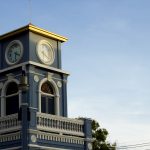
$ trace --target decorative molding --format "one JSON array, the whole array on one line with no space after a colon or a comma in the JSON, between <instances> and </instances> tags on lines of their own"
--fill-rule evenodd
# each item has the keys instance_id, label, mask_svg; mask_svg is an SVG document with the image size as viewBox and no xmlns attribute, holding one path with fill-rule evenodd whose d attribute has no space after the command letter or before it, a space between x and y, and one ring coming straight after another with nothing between
<instances>
[{"instance_id":1,"label":"decorative molding","mask_svg":"<svg viewBox=\"0 0 150 150\"><path fill-rule=\"evenodd\" d=\"M47 80L50 81L51 81L53 74L53 73L48 72L47 75Z\"/></svg>"},{"instance_id":2,"label":"decorative molding","mask_svg":"<svg viewBox=\"0 0 150 150\"><path fill-rule=\"evenodd\" d=\"M64 149L60 148L62 149L58 148L50 147L35 145L36 144L28 144L28 146L32 148L32 147L35 148L39 148L45 150L67 150L69 149Z\"/></svg>"},{"instance_id":3,"label":"decorative molding","mask_svg":"<svg viewBox=\"0 0 150 150\"><path fill-rule=\"evenodd\" d=\"M8 37L16 35L26 31L31 31L33 32L49 38L51 38L55 40L57 40L61 42L66 42L68 39L66 37L56 34L40 28L30 24L28 24L28 25L15 30L7 33L3 35L0 36L0 40L8 38Z\"/></svg>"},{"instance_id":4,"label":"decorative molding","mask_svg":"<svg viewBox=\"0 0 150 150\"><path fill-rule=\"evenodd\" d=\"M8 77L4 77L4 78L0 80L0 82L4 82L9 79L10 80L11 79L15 79L17 77L21 76L21 74L16 74L18 75L15 75L9 78Z\"/></svg>"},{"instance_id":5,"label":"decorative molding","mask_svg":"<svg viewBox=\"0 0 150 150\"><path fill-rule=\"evenodd\" d=\"M62 83L59 81L58 80L57 85L60 89L62 87Z\"/></svg>"},{"instance_id":6,"label":"decorative molding","mask_svg":"<svg viewBox=\"0 0 150 150\"><path fill-rule=\"evenodd\" d=\"M69 73L60 69L52 67L42 64L36 62L30 61L29 60L29 64L30 64L40 67L50 70L57 72L67 74L65 75L69 75Z\"/></svg>"},{"instance_id":7,"label":"decorative molding","mask_svg":"<svg viewBox=\"0 0 150 150\"><path fill-rule=\"evenodd\" d=\"M7 134L1 135L0 138L0 143L11 141L13 141L21 139L21 132L20 131L18 132Z\"/></svg>"},{"instance_id":8,"label":"decorative molding","mask_svg":"<svg viewBox=\"0 0 150 150\"><path fill-rule=\"evenodd\" d=\"M59 142L67 143L72 144L84 145L84 138L72 136L66 135L62 135L50 133L43 132L39 131L37 134L37 139L41 140L45 140Z\"/></svg>"},{"instance_id":9,"label":"decorative molding","mask_svg":"<svg viewBox=\"0 0 150 150\"><path fill-rule=\"evenodd\" d=\"M39 82L39 79L38 75L34 75L34 80L35 82Z\"/></svg>"},{"instance_id":10,"label":"decorative molding","mask_svg":"<svg viewBox=\"0 0 150 150\"><path fill-rule=\"evenodd\" d=\"M41 74L31 70L29 70L29 73L39 76L45 77L45 75Z\"/></svg>"},{"instance_id":11,"label":"decorative molding","mask_svg":"<svg viewBox=\"0 0 150 150\"><path fill-rule=\"evenodd\" d=\"M38 73L34 71L31 71L30 69L29 73L39 76L44 77L46 77L46 75ZM52 74L51 78L57 80L61 82L61 81L65 82L68 81L63 79L57 78L55 78L52 73L49 74ZM1 81L1 80L0 79L0 81Z\"/></svg>"},{"instance_id":12,"label":"decorative molding","mask_svg":"<svg viewBox=\"0 0 150 150\"><path fill-rule=\"evenodd\" d=\"M15 66L6 67L8 68L2 69L1 68L0 73L2 73L6 71L7 71L18 68L19 67L23 67L21 66L29 64L28 60L27 62L22 63L14 65Z\"/></svg>"},{"instance_id":13,"label":"decorative molding","mask_svg":"<svg viewBox=\"0 0 150 150\"><path fill-rule=\"evenodd\" d=\"M18 114L11 114L13 115L8 115L4 117L0 117L0 134L3 133L10 132L18 130L22 129L21 128L21 123L22 122L18 121Z\"/></svg>"},{"instance_id":14,"label":"decorative molding","mask_svg":"<svg viewBox=\"0 0 150 150\"><path fill-rule=\"evenodd\" d=\"M30 64L35 66L44 68L52 71L62 73L68 75L69 75L69 73L63 70L57 68L51 67L46 65L31 61L27 61L27 62L22 63L14 65L15 66L11 66L4 69L0 70L0 73L4 73L3 72L11 70L16 68L21 67L24 65L26 65Z\"/></svg>"},{"instance_id":15,"label":"decorative molding","mask_svg":"<svg viewBox=\"0 0 150 150\"><path fill-rule=\"evenodd\" d=\"M37 134L38 130L33 129L29 128L28 131L28 133L33 134Z\"/></svg>"},{"instance_id":16,"label":"decorative molding","mask_svg":"<svg viewBox=\"0 0 150 150\"><path fill-rule=\"evenodd\" d=\"M90 143L88 143L88 150L92 150L92 144Z\"/></svg>"},{"instance_id":17,"label":"decorative molding","mask_svg":"<svg viewBox=\"0 0 150 150\"><path fill-rule=\"evenodd\" d=\"M10 80L14 78L14 74L12 73L8 73L10 74L6 74L8 80Z\"/></svg>"},{"instance_id":18,"label":"decorative molding","mask_svg":"<svg viewBox=\"0 0 150 150\"><path fill-rule=\"evenodd\" d=\"M37 113L37 129L44 131L51 132L61 133L63 134L74 135L84 137L84 130L83 132L84 125L84 121L82 120L72 119L64 117L42 113Z\"/></svg>"},{"instance_id":19,"label":"decorative molding","mask_svg":"<svg viewBox=\"0 0 150 150\"><path fill-rule=\"evenodd\" d=\"M31 140L34 144L37 140L37 137L35 135L31 135Z\"/></svg>"},{"instance_id":20,"label":"decorative molding","mask_svg":"<svg viewBox=\"0 0 150 150\"><path fill-rule=\"evenodd\" d=\"M37 130L33 130L32 129L28 130L28 134L29 132L32 136L33 134L37 136L36 137L38 141L41 140L52 141L57 142L61 142L71 144L84 145L85 141L85 138L83 137L77 136L79 137L75 136L69 135L64 134L66 135L60 134L50 133ZM35 146L39 147L38 145ZM46 147L49 148L51 147Z\"/></svg>"}]
</instances>

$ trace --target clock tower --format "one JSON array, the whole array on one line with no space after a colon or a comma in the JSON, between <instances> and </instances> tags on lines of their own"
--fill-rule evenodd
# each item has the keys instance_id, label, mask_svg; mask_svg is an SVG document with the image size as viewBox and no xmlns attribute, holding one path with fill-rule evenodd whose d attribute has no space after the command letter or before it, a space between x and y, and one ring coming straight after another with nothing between
<instances>
[{"instance_id":1,"label":"clock tower","mask_svg":"<svg viewBox=\"0 0 150 150\"><path fill-rule=\"evenodd\" d=\"M56 150L71 150L91 150L91 119L69 119L67 113L67 78L69 73L63 70L61 66L61 43L66 42L67 38L64 37L29 24L29 25L23 27L0 36L0 150Z\"/></svg>"}]
</instances>

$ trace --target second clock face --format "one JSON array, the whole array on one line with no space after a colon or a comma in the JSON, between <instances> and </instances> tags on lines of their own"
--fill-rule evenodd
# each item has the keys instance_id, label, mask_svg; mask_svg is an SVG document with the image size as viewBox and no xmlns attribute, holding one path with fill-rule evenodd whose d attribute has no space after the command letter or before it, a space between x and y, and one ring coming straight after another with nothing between
<instances>
[{"instance_id":1,"label":"second clock face","mask_svg":"<svg viewBox=\"0 0 150 150\"><path fill-rule=\"evenodd\" d=\"M38 41L37 48L37 54L41 62L48 65L53 63L54 59L54 52L53 48L50 44L50 43L44 40L43 40L39 42Z\"/></svg>"},{"instance_id":2,"label":"second clock face","mask_svg":"<svg viewBox=\"0 0 150 150\"><path fill-rule=\"evenodd\" d=\"M14 64L18 62L19 62L20 58L21 59L23 52L23 48L21 42L17 40L13 41L8 45L8 46L6 50L5 56L6 60L7 63L10 64Z\"/></svg>"}]
</instances>

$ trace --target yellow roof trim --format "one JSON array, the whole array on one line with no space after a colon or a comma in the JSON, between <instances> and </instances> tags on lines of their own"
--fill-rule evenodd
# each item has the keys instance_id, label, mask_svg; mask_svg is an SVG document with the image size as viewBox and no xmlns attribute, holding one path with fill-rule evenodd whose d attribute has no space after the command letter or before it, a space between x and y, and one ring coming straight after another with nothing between
<instances>
[{"instance_id":1,"label":"yellow roof trim","mask_svg":"<svg viewBox=\"0 0 150 150\"><path fill-rule=\"evenodd\" d=\"M5 34L0 36L0 40L8 38L8 37L16 35L20 33L28 30L35 33L39 34L43 36L57 40L62 42L66 42L68 40L67 38L62 36L48 31L37 27L33 25L30 24L28 25L18 29Z\"/></svg>"}]
</instances>

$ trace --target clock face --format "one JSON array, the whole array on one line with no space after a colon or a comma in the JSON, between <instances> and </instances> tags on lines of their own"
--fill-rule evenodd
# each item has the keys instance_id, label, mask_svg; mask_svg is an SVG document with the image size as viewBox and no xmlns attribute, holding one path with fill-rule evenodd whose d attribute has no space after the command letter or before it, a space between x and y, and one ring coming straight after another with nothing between
<instances>
[{"instance_id":1,"label":"clock face","mask_svg":"<svg viewBox=\"0 0 150 150\"><path fill-rule=\"evenodd\" d=\"M6 50L5 56L6 60L7 63L11 65L14 64L16 64L21 59L23 52L23 47L20 41L16 40L14 41L12 41L8 46Z\"/></svg>"},{"instance_id":2,"label":"clock face","mask_svg":"<svg viewBox=\"0 0 150 150\"><path fill-rule=\"evenodd\" d=\"M43 63L48 65L53 63L54 61L54 52L53 48L49 42L44 40L40 40L42 41L38 42L37 47L37 53L38 57L42 63Z\"/></svg>"}]
</instances>

